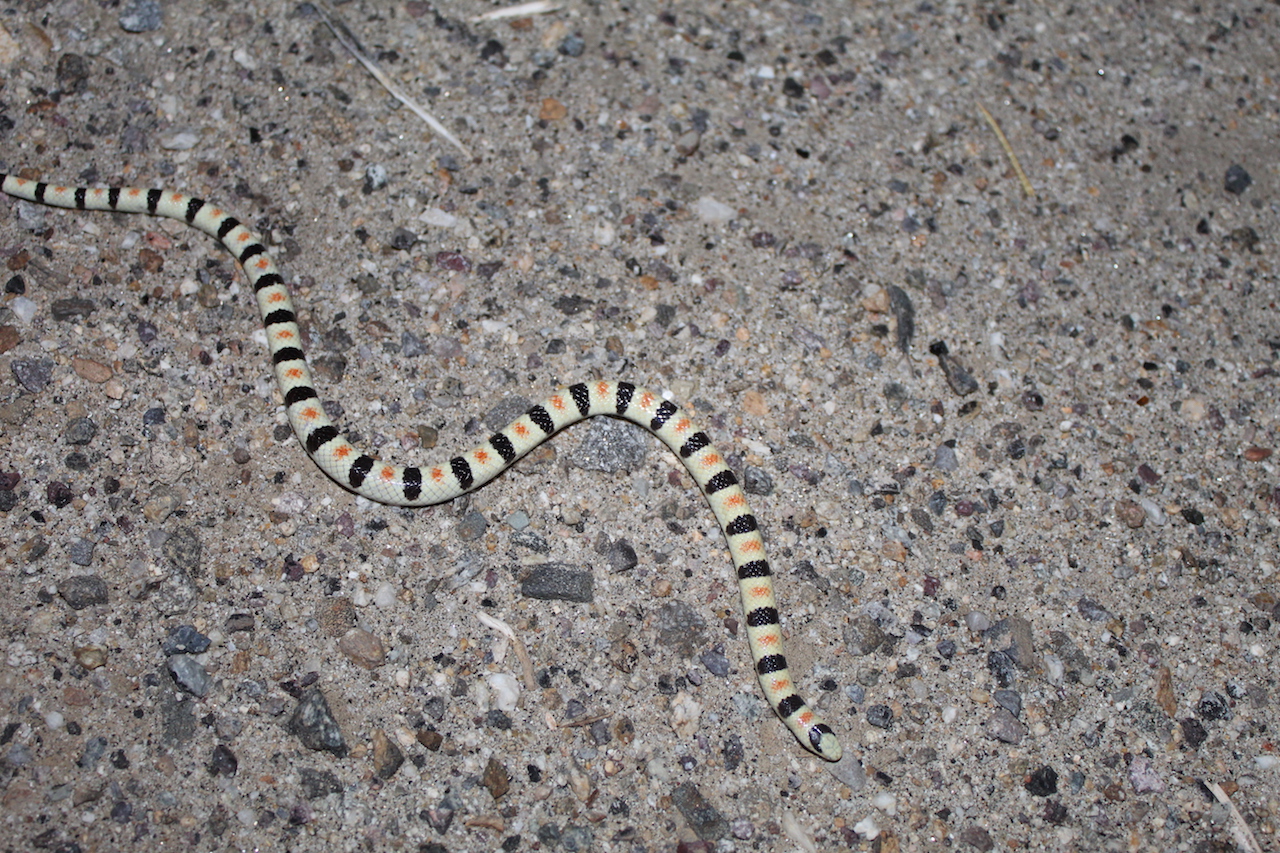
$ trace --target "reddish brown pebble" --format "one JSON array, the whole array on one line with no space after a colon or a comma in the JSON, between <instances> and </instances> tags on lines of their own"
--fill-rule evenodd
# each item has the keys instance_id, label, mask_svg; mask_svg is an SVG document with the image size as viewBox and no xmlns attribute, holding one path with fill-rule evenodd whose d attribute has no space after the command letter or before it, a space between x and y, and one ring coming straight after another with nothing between
<instances>
[{"instance_id":1,"label":"reddish brown pebble","mask_svg":"<svg viewBox=\"0 0 1280 853\"><path fill-rule=\"evenodd\" d=\"M358 666L371 670L378 668L385 662L385 650L380 640L376 635L359 628L353 628L340 639L338 645L339 650L350 660Z\"/></svg>"},{"instance_id":2,"label":"reddish brown pebble","mask_svg":"<svg viewBox=\"0 0 1280 853\"><path fill-rule=\"evenodd\" d=\"M139 249L139 259L140 263L145 270L152 273L158 272L162 270L164 260L162 255L148 248Z\"/></svg>"},{"instance_id":3,"label":"reddish brown pebble","mask_svg":"<svg viewBox=\"0 0 1280 853\"><path fill-rule=\"evenodd\" d=\"M0 354L7 352L17 346L21 342L21 337L15 326L10 325L0 326Z\"/></svg>"},{"instance_id":4,"label":"reddish brown pebble","mask_svg":"<svg viewBox=\"0 0 1280 853\"><path fill-rule=\"evenodd\" d=\"M510 776L505 766L494 758L490 756L482 778L482 783L489 791L494 800L498 800L510 790Z\"/></svg>"},{"instance_id":5,"label":"reddish brown pebble","mask_svg":"<svg viewBox=\"0 0 1280 853\"><path fill-rule=\"evenodd\" d=\"M100 384L112 378L113 372L109 366L93 360L76 357L72 359L72 367L77 376L89 382Z\"/></svg>"},{"instance_id":6,"label":"reddish brown pebble","mask_svg":"<svg viewBox=\"0 0 1280 853\"><path fill-rule=\"evenodd\" d=\"M1246 449L1243 455L1246 460L1252 462L1259 462L1268 458L1273 454L1273 449L1254 446Z\"/></svg>"},{"instance_id":7,"label":"reddish brown pebble","mask_svg":"<svg viewBox=\"0 0 1280 853\"><path fill-rule=\"evenodd\" d=\"M1122 500L1117 503L1115 511L1117 516L1125 525L1131 529L1137 529L1142 527L1145 522L1145 512L1141 506L1134 502L1126 500Z\"/></svg>"}]
</instances>

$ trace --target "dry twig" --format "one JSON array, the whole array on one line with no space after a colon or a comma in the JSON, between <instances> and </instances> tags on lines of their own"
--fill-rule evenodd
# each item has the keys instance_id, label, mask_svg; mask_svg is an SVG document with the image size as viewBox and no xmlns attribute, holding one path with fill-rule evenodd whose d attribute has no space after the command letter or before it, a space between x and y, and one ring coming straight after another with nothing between
<instances>
[{"instance_id":1,"label":"dry twig","mask_svg":"<svg viewBox=\"0 0 1280 853\"><path fill-rule=\"evenodd\" d=\"M469 159L473 156L467 147L444 127L442 123L429 113L414 100L396 83L368 56L355 37L339 16L319 0L312 0L312 4L332 31L337 39L389 93L421 118L434 132L459 149Z\"/></svg>"},{"instance_id":2,"label":"dry twig","mask_svg":"<svg viewBox=\"0 0 1280 853\"><path fill-rule=\"evenodd\" d=\"M980 102L978 108L995 133L1020 181L1026 197L1031 198L1035 197L1034 189L1022 167L1010 143L1001 128L992 115Z\"/></svg>"},{"instance_id":3,"label":"dry twig","mask_svg":"<svg viewBox=\"0 0 1280 853\"><path fill-rule=\"evenodd\" d=\"M512 642L514 652L521 665L523 680L527 689L535 692L538 688L530 655L522 641L513 628L503 621L481 611L477 611L476 616L486 626L501 633Z\"/></svg>"}]
</instances>

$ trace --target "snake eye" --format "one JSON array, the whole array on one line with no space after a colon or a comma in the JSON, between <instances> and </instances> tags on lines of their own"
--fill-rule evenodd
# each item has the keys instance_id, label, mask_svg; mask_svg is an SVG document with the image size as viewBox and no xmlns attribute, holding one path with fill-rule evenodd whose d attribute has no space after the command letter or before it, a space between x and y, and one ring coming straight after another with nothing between
<instances>
[{"instance_id":1,"label":"snake eye","mask_svg":"<svg viewBox=\"0 0 1280 853\"><path fill-rule=\"evenodd\" d=\"M813 749L817 754L822 754L821 741L822 741L823 733L816 726L809 729L808 736Z\"/></svg>"}]
</instances>

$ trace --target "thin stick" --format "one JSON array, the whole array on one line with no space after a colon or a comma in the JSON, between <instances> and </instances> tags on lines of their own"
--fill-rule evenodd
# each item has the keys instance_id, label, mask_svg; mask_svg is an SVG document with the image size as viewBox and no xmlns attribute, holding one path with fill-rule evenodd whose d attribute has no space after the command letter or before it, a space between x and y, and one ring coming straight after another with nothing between
<instances>
[{"instance_id":1,"label":"thin stick","mask_svg":"<svg viewBox=\"0 0 1280 853\"><path fill-rule=\"evenodd\" d=\"M471 18L470 22L475 23L547 13L558 10L562 7L559 3L550 2L550 0L533 0L533 2L527 2L508 7L493 9Z\"/></svg>"},{"instance_id":2,"label":"thin stick","mask_svg":"<svg viewBox=\"0 0 1280 853\"><path fill-rule=\"evenodd\" d=\"M1251 853L1262 853L1262 849L1247 823L1219 784L1215 782L1209 782L1206 786L1213 794L1216 799L1228 808L1233 822L1232 833L1238 845Z\"/></svg>"},{"instance_id":3,"label":"thin stick","mask_svg":"<svg viewBox=\"0 0 1280 853\"><path fill-rule=\"evenodd\" d=\"M1026 197L1034 199L1035 193L1033 187L1022 167L1010 143L994 117L980 102L978 108L997 136L1021 183Z\"/></svg>"},{"instance_id":4,"label":"thin stick","mask_svg":"<svg viewBox=\"0 0 1280 853\"><path fill-rule=\"evenodd\" d=\"M473 157L467 147L444 127L442 123L429 113L407 94L392 80L381 69L367 54L339 16L325 7L321 0L312 0L312 4L318 11L337 39L389 93L421 118L434 132L459 149L469 160Z\"/></svg>"},{"instance_id":5,"label":"thin stick","mask_svg":"<svg viewBox=\"0 0 1280 853\"><path fill-rule=\"evenodd\" d=\"M512 642L514 652L521 665L523 678L526 688L532 692L538 689L531 658L524 644L513 628L503 621L481 611L477 611L476 615L479 620L488 627L501 633Z\"/></svg>"}]
</instances>

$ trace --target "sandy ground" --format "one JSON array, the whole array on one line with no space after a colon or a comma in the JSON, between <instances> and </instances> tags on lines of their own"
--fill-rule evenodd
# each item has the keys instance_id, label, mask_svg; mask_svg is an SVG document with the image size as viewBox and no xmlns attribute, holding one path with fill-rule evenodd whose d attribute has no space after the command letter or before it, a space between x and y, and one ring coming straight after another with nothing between
<instances>
[{"instance_id":1,"label":"sandy ground","mask_svg":"<svg viewBox=\"0 0 1280 853\"><path fill-rule=\"evenodd\" d=\"M458 452L561 382L618 377L664 390L689 406L747 481L774 562L793 675L845 744L834 768L805 752L771 714L754 682L725 543L692 479L641 429L576 426L465 501L413 512L358 501L322 475L288 431L243 276L220 245L179 223L105 213L65 213L0 199L0 254L7 266L0 320L0 549L0 798L5 850L575 851L1276 849L1280 796L1276 727L1279 325L1276 282L1279 8L1275 4L570 2L552 14L473 24L476 3L349 3L337 9L372 55L470 149L462 154L391 99L305 6L243 2L99 3L20 1L0 14L0 169L63 183L168 187L215 200L262 232L291 279L323 394L340 424L387 458ZM1025 170L1026 189L984 108Z\"/></svg>"}]
</instances>

